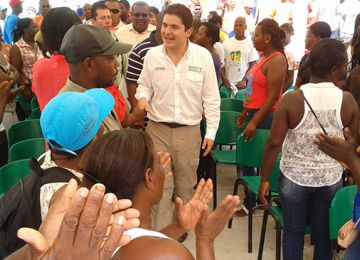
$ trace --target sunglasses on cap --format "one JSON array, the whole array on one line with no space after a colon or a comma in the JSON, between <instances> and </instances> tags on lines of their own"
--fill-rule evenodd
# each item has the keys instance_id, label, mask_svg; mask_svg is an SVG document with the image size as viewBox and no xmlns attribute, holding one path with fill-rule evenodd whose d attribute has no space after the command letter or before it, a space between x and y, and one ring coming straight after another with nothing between
<instances>
[{"instance_id":1,"label":"sunglasses on cap","mask_svg":"<svg viewBox=\"0 0 360 260\"><path fill-rule=\"evenodd\" d=\"M118 9L109 9L111 13L116 14L120 12L120 10Z\"/></svg>"},{"instance_id":2,"label":"sunglasses on cap","mask_svg":"<svg viewBox=\"0 0 360 260\"><path fill-rule=\"evenodd\" d=\"M144 18L146 18L150 15L146 13L133 13L132 15L137 18L141 17L140 16Z\"/></svg>"}]
</instances>

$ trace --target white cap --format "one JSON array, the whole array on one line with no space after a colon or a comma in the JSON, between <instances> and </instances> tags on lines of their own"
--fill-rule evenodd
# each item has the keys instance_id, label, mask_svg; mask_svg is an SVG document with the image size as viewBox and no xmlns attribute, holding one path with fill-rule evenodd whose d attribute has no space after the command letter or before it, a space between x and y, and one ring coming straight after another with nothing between
<instances>
[{"instance_id":1,"label":"white cap","mask_svg":"<svg viewBox=\"0 0 360 260\"><path fill-rule=\"evenodd\" d=\"M254 0L245 0L243 4L244 7L249 7L253 8L254 6Z\"/></svg>"}]
</instances>

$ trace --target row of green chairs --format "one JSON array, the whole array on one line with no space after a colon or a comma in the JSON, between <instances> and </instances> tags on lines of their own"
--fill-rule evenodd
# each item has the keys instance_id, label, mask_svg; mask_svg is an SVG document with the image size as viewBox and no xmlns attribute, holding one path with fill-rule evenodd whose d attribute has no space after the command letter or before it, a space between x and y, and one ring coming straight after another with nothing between
<instances>
[{"instance_id":1,"label":"row of green chairs","mask_svg":"<svg viewBox=\"0 0 360 260\"><path fill-rule=\"evenodd\" d=\"M21 121L14 124L10 127L8 132L9 138L9 145L10 147L14 144L21 141L33 138L43 138L43 134L40 125L40 120L38 119L31 119L29 120Z\"/></svg>"},{"instance_id":2,"label":"row of green chairs","mask_svg":"<svg viewBox=\"0 0 360 260\"><path fill-rule=\"evenodd\" d=\"M221 86L219 90L220 94L220 96L222 99L225 98L231 98L231 92L227 87L223 86ZM244 95L246 90L244 89L242 89L238 91L235 96L235 99L239 100L244 101Z\"/></svg>"},{"instance_id":3,"label":"row of green chairs","mask_svg":"<svg viewBox=\"0 0 360 260\"><path fill-rule=\"evenodd\" d=\"M11 146L9 151L10 157L10 161L15 161L23 159L37 158L42 155L45 151L45 139L43 138L31 138L33 139L29 139L18 142Z\"/></svg>"},{"instance_id":4,"label":"row of green chairs","mask_svg":"<svg viewBox=\"0 0 360 260\"><path fill-rule=\"evenodd\" d=\"M7 164L0 168L0 195L4 193L12 187L18 180L27 175L31 172L31 170L28 165L30 159L24 159L22 160L15 161Z\"/></svg>"}]
</instances>

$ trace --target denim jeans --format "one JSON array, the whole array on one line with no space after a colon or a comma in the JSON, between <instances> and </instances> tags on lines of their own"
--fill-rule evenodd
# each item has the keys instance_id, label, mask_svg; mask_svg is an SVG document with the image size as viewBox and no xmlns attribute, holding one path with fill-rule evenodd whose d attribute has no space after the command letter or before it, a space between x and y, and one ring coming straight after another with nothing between
<instances>
[{"instance_id":1,"label":"denim jeans","mask_svg":"<svg viewBox=\"0 0 360 260\"><path fill-rule=\"evenodd\" d=\"M358 235L358 236L354 241L349 247L346 251L344 258L344 260L358 260L360 257L360 235Z\"/></svg>"},{"instance_id":2,"label":"denim jeans","mask_svg":"<svg viewBox=\"0 0 360 260\"><path fill-rule=\"evenodd\" d=\"M284 233L283 240L283 260L303 260L304 239L306 224L310 219L312 240L315 246L313 259L318 260L332 260L331 244L329 236L329 209L331 201L337 190L342 187L342 180L332 186L314 187L307 187L298 185L287 178L282 174L280 174L279 181L279 189L280 199L284 220L284 224L283 229Z\"/></svg>"}]
</instances>

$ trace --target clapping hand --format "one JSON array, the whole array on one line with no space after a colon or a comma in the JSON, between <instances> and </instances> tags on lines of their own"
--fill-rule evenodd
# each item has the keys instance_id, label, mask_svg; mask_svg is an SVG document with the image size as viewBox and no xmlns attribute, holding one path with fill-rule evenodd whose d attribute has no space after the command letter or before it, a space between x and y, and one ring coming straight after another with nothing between
<instances>
[{"instance_id":1,"label":"clapping hand","mask_svg":"<svg viewBox=\"0 0 360 260\"><path fill-rule=\"evenodd\" d=\"M201 179L197 186L196 190L189 202L184 205L183 201L179 197L176 199L177 211L177 219L178 225L182 228L186 230L194 230L204 209L208 207L208 204L212 197L212 191L213 185L211 179L209 179L206 181L203 179Z\"/></svg>"}]
</instances>

